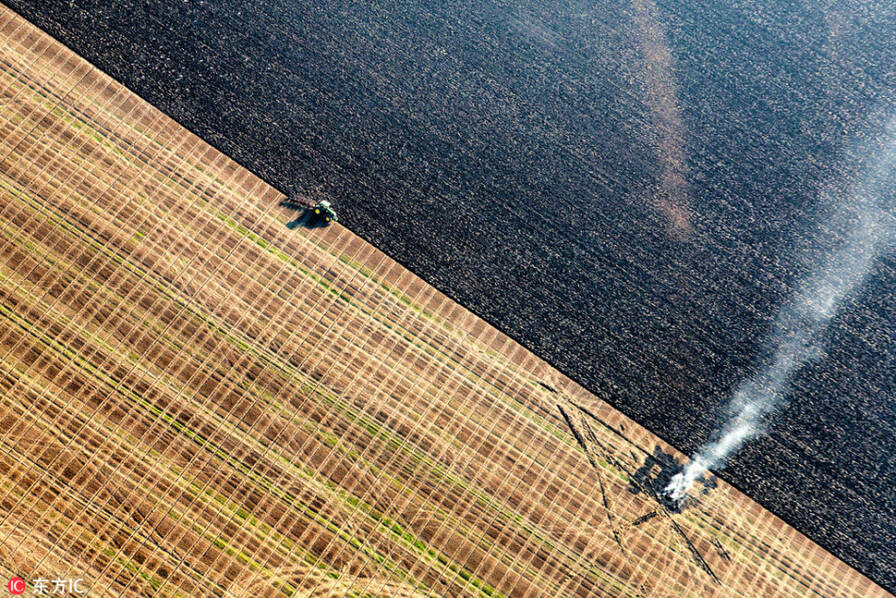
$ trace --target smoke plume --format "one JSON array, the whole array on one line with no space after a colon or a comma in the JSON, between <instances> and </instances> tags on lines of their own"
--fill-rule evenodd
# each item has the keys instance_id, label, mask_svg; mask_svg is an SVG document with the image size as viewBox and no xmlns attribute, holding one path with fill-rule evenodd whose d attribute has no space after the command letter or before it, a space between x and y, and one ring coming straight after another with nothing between
<instances>
[{"instance_id":1,"label":"smoke plume","mask_svg":"<svg viewBox=\"0 0 896 598\"><path fill-rule=\"evenodd\" d=\"M762 420L783 401L792 377L804 365L822 356L825 330L844 300L858 291L877 257L894 242L894 214L896 210L896 118L886 127L882 145L874 150L871 166L865 170L861 182L850 192L841 194L823 228L817 236L817 243L822 249L806 276L798 283L794 294L779 312L769 338L772 356L767 365L738 387L731 402L733 416L711 442L701 447L683 471L674 476L663 492L674 502L681 501L693 483L709 469L719 467L746 442L763 432Z\"/></svg>"}]
</instances>

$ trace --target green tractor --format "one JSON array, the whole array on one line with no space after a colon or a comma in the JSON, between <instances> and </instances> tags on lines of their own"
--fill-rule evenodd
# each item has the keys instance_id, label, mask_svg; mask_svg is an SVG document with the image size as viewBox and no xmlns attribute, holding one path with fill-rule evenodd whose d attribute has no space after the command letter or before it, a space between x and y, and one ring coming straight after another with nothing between
<instances>
[{"instance_id":1,"label":"green tractor","mask_svg":"<svg viewBox=\"0 0 896 598\"><path fill-rule=\"evenodd\" d=\"M311 209L313 217L321 220L326 224L338 221L338 219L335 211L328 200L322 200Z\"/></svg>"},{"instance_id":2,"label":"green tractor","mask_svg":"<svg viewBox=\"0 0 896 598\"><path fill-rule=\"evenodd\" d=\"M283 207L301 211L298 217L287 225L291 228L297 228L301 226L312 228L327 226L332 223L338 221L337 215L330 202L326 200L322 200L316 203L310 202L297 198L283 200L280 204Z\"/></svg>"}]
</instances>

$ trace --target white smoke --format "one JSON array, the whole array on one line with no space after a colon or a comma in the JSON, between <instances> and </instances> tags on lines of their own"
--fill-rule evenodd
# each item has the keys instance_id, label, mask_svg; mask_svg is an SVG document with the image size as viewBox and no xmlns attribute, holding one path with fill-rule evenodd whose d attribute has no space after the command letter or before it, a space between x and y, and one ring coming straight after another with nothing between
<instances>
[{"instance_id":1,"label":"white smoke","mask_svg":"<svg viewBox=\"0 0 896 598\"><path fill-rule=\"evenodd\" d=\"M806 277L799 282L791 300L783 306L776 319L769 339L774 352L768 366L738 386L731 403L732 417L713 441L700 448L682 472L675 475L663 492L673 502L681 501L694 482L708 470L720 466L746 442L763 431L762 420L779 405L788 390L793 373L823 354L823 333L843 301L858 291L877 257L893 245L896 183L896 117L885 128L882 147L876 148L874 162L865 172L862 181L850 192L841 195L817 240L824 249Z\"/></svg>"}]
</instances>

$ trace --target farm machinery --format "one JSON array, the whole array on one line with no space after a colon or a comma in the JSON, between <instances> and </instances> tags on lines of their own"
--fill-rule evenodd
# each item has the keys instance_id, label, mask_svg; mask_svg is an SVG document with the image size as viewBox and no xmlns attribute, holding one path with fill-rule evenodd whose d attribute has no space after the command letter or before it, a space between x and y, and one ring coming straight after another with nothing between
<instances>
[{"instance_id":1,"label":"farm machinery","mask_svg":"<svg viewBox=\"0 0 896 598\"><path fill-rule=\"evenodd\" d=\"M302 212L296 220L290 223L292 229L293 228L303 225L310 228L321 226L326 226L333 222L339 221L337 215L330 202L326 200L322 200L316 203L297 198L284 199L280 204L281 206L296 210L301 210Z\"/></svg>"}]
</instances>

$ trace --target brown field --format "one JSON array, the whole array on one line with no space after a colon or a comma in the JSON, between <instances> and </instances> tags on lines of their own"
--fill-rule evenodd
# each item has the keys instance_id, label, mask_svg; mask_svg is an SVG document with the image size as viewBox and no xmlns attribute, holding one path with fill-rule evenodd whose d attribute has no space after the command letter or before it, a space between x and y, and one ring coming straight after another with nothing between
<instances>
[{"instance_id":1,"label":"brown field","mask_svg":"<svg viewBox=\"0 0 896 598\"><path fill-rule=\"evenodd\" d=\"M661 509L649 490L654 450L682 456L342 227L290 231L279 193L9 11L0 8L0 506L0 578L22 576L33 594L36 579L79 578L91 596L419 596L883 596L884 591L722 481L679 515Z\"/></svg>"}]
</instances>

